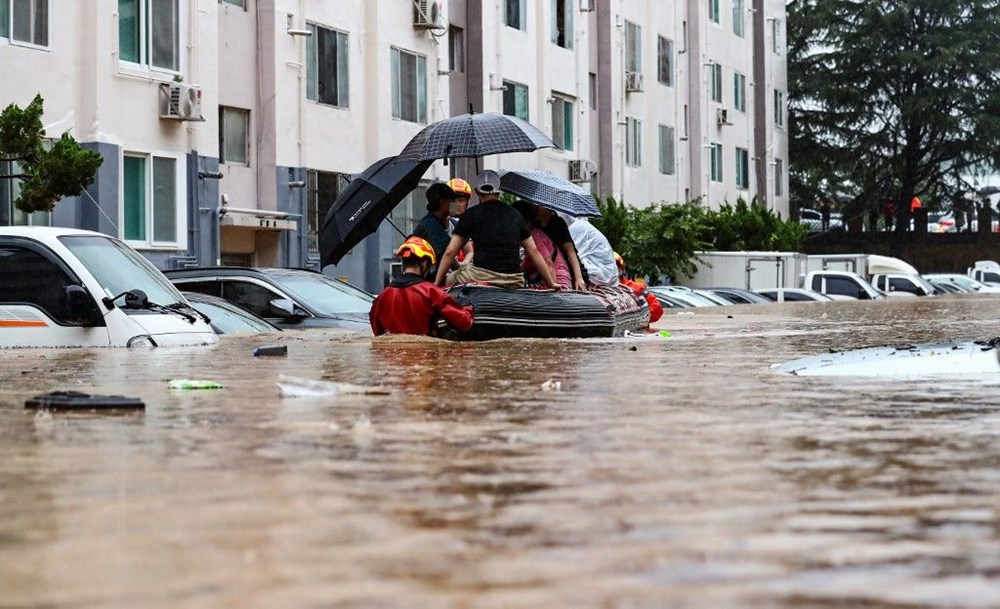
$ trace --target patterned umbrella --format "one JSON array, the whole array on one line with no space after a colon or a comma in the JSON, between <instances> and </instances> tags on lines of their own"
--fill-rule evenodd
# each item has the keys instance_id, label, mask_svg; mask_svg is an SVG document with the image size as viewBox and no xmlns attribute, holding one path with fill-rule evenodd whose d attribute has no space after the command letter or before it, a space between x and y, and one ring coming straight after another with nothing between
<instances>
[{"instance_id":1,"label":"patterned umbrella","mask_svg":"<svg viewBox=\"0 0 1000 609\"><path fill-rule=\"evenodd\" d=\"M432 161L402 161L394 157L387 157L376 162L352 180L344 191L331 205L325 217L319 236L322 266L337 264L347 252L369 235L375 232L381 223L404 197L415 188Z\"/></svg>"},{"instance_id":2,"label":"patterned umbrella","mask_svg":"<svg viewBox=\"0 0 1000 609\"><path fill-rule=\"evenodd\" d=\"M523 198L544 207L576 217L600 217L601 213L593 196L577 185L546 171L534 170L501 170L501 190Z\"/></svg>"},{"instance_id":3,"label":"patterned umbrella","mask_svg":"<svg viewBox=\"0 0 1000 609\"><path fill-rule=\"evenodd\" d=\"M515 117L494 113L480 113L455 116L427 126L409 142L397 157L402 160L422 161L449 158L469 158L511 152L528 152L547 147L555 147L554 142L537 128L529 123Z\"/></svg>"}]
</instances>

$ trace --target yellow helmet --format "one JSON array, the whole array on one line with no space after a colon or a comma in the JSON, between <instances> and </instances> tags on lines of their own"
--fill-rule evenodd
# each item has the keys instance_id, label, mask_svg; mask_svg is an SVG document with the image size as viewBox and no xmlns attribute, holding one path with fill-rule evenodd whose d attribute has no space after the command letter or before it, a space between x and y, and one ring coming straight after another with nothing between
<instances>
[{"instance_id":1,"label":"yellow helmet","mask_svg":"<svg viewBox=\"0 0 1000 609\"><path fill-rule=\"evenodd\" d=\"M616 264L620 270L624 268L625 264L623 258L616 252L614 252L614 257Z\"/></svg>"},{"instance_id":2,"label":"yellow helmet","mask_svg":"<svg viewBox=\"0 0 1000 609\"><path fill-rule=\"evenodd\" d=\"M472 196L472 189L469 183L465 180L461 178L453 178L447 182L447 186L458 196L469 198Z\"/></svg>"},{"instance_id":3,"label":"yellow helmet","mask_svg":"<svg viewBox=\"0 0 1000 609\"><path fill-rule=\"evenodd\" d=\"M430 243L421 237L411 236L405 240L395 253L396 256L404 259L414 257L419 259L425 257L429 258L432 265L436 263L436 256L433 248Z\"/></svg>"}]
</instances>

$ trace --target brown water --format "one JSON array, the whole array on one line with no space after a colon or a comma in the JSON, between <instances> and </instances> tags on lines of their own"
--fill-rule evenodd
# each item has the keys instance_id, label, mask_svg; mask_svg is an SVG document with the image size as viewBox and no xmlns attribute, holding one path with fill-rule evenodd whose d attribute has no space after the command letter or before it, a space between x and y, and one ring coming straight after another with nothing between
<instances>
[{"instance_id":1,"label":"brown water","mask_svg":"<svg viewBox=\"0 0 1000 609\"><path fill-rule=\"evenodd\" d=\"M740 307L665 317L657 326L672 331L672 338L592 341L509 341L469 344L316 333L234 338L201 350L25 350L0 352L0 608L356 607L360 608L569 607L623 608L999 607L1000 596L1000 377L911 380L791 377L773 374L767 365L833 348L999 336L1000 300L940 298L915 301ZM25 398L59 388L142 397L148 408L139 414L37 414L22 408ZM280 398L275 382L279 374L387 387L393 395L359 395L306 399ZM174 378L207 378L227 385L218 391L169 391L165 383ZM275 342L289 345L288 358L254 359L252 347ZM560 381L562 391L541 391L548 379Z\"/></svg>"}]
</instances>

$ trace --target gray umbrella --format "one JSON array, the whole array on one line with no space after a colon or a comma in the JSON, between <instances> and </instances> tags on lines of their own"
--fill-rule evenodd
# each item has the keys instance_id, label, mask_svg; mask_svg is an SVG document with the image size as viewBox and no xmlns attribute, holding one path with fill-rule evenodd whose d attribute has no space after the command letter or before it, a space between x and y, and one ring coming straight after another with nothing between
<instances>
[{"instance_id":1,"label":"gray umbrella","mask_svg":"<svg viewBox=\"0 0 1000 609\"><path fill-rule=\"evenodd\" d=\"M501 170L501 190L520 197L547 208L575 217L600 217L601 213L593 196L582 188L575 184L546 171L536 170Z\"/></svg>"},{"instance_id":2,"label":"gray umbrella","mask_svg":"<svg viewBox=\"0 0 1000 609\"><path fill-rule=\"evenodd\" d=\"M515 117L494 113L457 115L427 126L409 142L398 156L399 160L423 161L450 158L469 158L511 152L528 152L547 147L555 147L554 142L537 128L529 123Z\"/></svg>"}]
</instances>

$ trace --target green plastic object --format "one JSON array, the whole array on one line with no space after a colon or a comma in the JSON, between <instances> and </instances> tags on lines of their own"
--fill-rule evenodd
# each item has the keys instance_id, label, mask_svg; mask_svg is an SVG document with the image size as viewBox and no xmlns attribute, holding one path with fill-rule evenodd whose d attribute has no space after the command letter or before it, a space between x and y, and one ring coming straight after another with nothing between
<instances>
[{"instance_id":1,"label":"green plastic object","mask_svg":"<svg viewBox=\"0 0 1000 609\"><path fill-rule=\"evenodd\" d=\"M224 388L222 384L214 381L206 380L177 379L169 381L168 386L169 389L191 390L212 389L219 389Z\"/></svg>"},{"instance_id":2,"label":"green plastic object","mask_svg":"<svg viewBox=\"0 0 1000 609\"><path fill-rule=\"evenodd\" d=\"M662 330L658 332L659 337L668 338L671 336L669 332L665 330Z\"/></svg>"}]
</instances>

